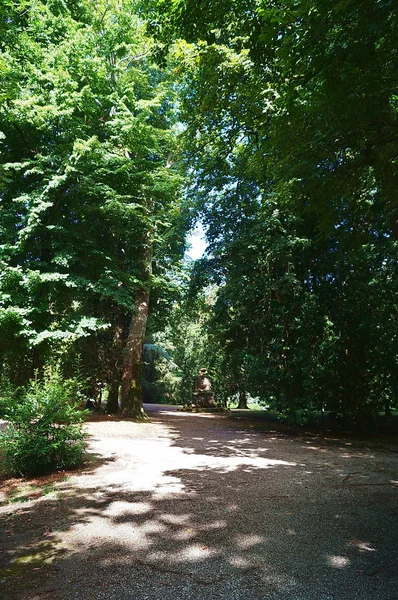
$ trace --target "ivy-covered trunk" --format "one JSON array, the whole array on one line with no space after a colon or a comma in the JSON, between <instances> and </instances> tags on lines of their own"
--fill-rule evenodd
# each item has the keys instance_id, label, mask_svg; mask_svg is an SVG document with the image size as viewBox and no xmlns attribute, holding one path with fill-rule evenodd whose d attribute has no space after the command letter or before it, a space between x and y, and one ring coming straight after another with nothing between
<instances>
[{"instance_id":1,"label":"ivy-covered trunk","mask_svg":"<svg viewBox=\"0 0 398 600\"><path fill-rule=\"evenodd\" d=\"M152 244L148 243L144 246L143 255L143 280L142 287L136 291L135 300L135 311L131 319L129 329L128 336L125 348L122 372L121 399L121 412L122 416L140 419L147 418L143 409L142 396L142 357L148 316L150 285L150 279L152 271Z\"/></svg>"}]
</instances>

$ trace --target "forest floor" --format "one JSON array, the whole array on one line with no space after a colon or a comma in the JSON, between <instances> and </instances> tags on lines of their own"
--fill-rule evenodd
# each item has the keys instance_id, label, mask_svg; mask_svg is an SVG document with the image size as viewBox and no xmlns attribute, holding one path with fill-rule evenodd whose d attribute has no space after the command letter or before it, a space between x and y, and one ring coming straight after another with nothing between
<instances>
[{"instance_id":1,"label":"forest floor","mask_svg":"<svg viewBox=\"0 0 398 600\"><path fill-rule=\"evenodd\" d=\"M87 460L83 469L32 480L6 480L0 485L2 531L0 541L0 597L9 600L143 600L147 599L172 600L398 600L398 546L397 541L398 487L398 456L391 442L384 446L282 431L273 424L238 412L227 415L192 414L174 411L171 407L146 405L152 419L142 424L99 416L85 424L89 436Z\"/></svg>"}]
</instances>

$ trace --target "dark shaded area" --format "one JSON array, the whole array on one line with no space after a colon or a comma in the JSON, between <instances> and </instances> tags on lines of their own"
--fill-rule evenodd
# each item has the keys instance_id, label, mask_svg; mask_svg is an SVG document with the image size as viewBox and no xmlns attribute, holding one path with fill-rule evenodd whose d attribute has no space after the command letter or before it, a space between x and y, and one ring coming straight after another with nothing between
<instances>
[{"instance_id":1,"label":"dark shaded area","mask_svg":"<svg viewBox=\"0 0 398 600\"><path fill-rule=\"evenodd\" d=\"M289 435L307 435L349 437L356 440L362 440L367 442L371 439L377 442L384 442L398 446L398 415L392 414L387 417L384 415L376 415L374 423L375 426L373 432L360 432L349 423L340 420L330 415L313 414L305 424L300 424L299 420L295 423L291 421L281 419L277 413L266 410L246 410L234 409L231 414L233 418L252 423L254 422L265 431L271 429L275 429Z\"/></svg>"}]
</instances>

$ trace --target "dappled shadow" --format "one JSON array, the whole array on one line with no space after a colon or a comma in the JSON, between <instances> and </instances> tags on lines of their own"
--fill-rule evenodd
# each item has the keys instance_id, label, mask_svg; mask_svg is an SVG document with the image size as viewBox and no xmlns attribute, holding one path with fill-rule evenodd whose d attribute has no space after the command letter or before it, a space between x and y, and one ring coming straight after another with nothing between
<instances>
[{"instance_id":1,"label":"dappled shadow","mask_svg":"<svg viewBox=\"0 0 398 600\"><path fill-rule=\"evenodd\" d=\"M5 533L0 560L3 566L2 587L9 600L82 598L89 600L111 597L115 599L245 599L304 600L394 598L396 580L394 564L397 558L394 525L397 505L392 474L387 470L379 473L373 455L353 456L349 474L340 449L308 450L299 442L268 433L253 432L223 417L207 418L181 414L176 417L158 415L150 425L100 423L92 431L89 451L103 456L101 462L59 484L56 496L16 508L13 516L5 515ZM359 474L366 475L389 486L380 511L380 488L369 486L365 490L347 487Z\"/></svg>"}]
</instances>

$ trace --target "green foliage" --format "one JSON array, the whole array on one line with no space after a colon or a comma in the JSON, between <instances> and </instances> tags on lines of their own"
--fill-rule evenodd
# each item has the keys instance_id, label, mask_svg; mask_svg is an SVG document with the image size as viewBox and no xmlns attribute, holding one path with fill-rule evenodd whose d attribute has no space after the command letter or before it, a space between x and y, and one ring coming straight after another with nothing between
<instances>
[{"instance_id":1,"label":"green foliage","mask_svg":"<svg viewBox=\"0 0 398 600\"><path fill-rule=\"evenodd\" d=\"M11 383L9 377L3 376L0 380L0 418L4 418L11 406L17 402L19 390Z\"/></svg>"},{"instance_id":2,"label":"green foliage","mask_svg":"<svg viewBox=\"0 0 398 600\"><path fill-rule=\"evenodd\" d=\"M144 363L142 384L143 386L143 402L172 404L176 402L176 390L179 380L175 373L177 365L175 364L171 355L163 346L157 343L144 343L143 358Z\"/></svg>"},{"instance_id":3,"label":"green foliage","mask_svg":"<svg viewBox=\"0 0 398 600\"><path fill-rule=\"evenodd\" d=\"M77 408L81 402L81 383L75 379L65 380L59 369L51 366L46 368L42 379L36 378L32 380L19 401L10 405L6 414L9 424L6 430L1 434L0 441L1 448L5 455L7 468L16 475L28 475L39 474L59 469L71 468L81 463L84 445L82 426L85 413Z\"/></svg>"},{"instance_id":4,"label":"green foliage","mask_svg":"<svg viewBox=\"0 0 398 600\"><path fill-rule=\"evenodd\" d=\"M154 400L189 401L197 369L205 366L212 377L218 402L246 392L292 419L311 410L327 410L367 429L381 407L388 413L396 405L398 385L397 272L398 207L396 197L398 182L396 62L398 55L398 22L392 2L286 2L162 0L27 2L6 1L0 8L0 373L9 372L13 385L22 385L54 354L62 358L64 372L72 372L73 359L80 353L89 396L96 398L99 381L118 391L129 326L139 291L151 289L149 328L144 360L144 389ZM198 217L207 231L208 255L194 267L190 294L185 294L186 274L179 269L186 229ZM180 197L182 167L186 174L185 197Z\"/></svg>"},{"instance_id":5,"label":"green foliage","mask_svg":"<svg viewBox=\"0 0 398 600\"><path fill-rule=\"evenodd\" d=\"M55 354L61 357L66 368L79 353L83 356L83 369L92 389L98 380L108 383L119 380L128 323L135 309L136 291L143 287L153 287L152 310L160 312L172 296L169 271L182 257L187 220L179 193L181 178L174 160L177 144L173 128L175 120L173 105L175 96L167 69L160 69L154 60L156 47L137 15L134 0L115 1L50 2L38 0L33 3L8 1L0 11L0 23L7 23L6 32L1 24L0 65L0 372L9 365L18 365L12 372L13 383L22 385ZM146 242L153 246L153 277L145 282L142 255Z\"/></svg>"},{"instance_id":6,"label":"green foliage","mask_svg":"<svg viewBox=\"0 0 398 600\"><path fill-rule=\"evenodd\" d=\"M397 110L394 60L398 55L398 22L391 2L360 5L351 0L332 5L327 0L315 3L262 3L255 0L242 0L196 3L189 0L176 0L171 7L165 1L147 4L153 30L170 46L175 38L185 38L173 46L174 67L181 77L181 117L185 124L185 158L189 180L187 191L208 233L208 256L195 271L196 289L216 285L216 296L208 322L208 360L219 367L224 390L244 390L291 419L306 411L327 409L359 428L370 428L376 412L397 402L398 345L397 314L397 171Z\"/></svg>"},{"instance_id":7,"label":"green foliage","mask_svg":"<svg viewBox=\"0 0 398 600\"><path fill-rule=\"evenodd\" d=\"M169 358L161 380L165 388L165 396L170 404L188 404L192 399L193 385L200 368L208 368L211 376L215 373L214 366L209 349L209 341L207 327L211 299L202 294L193 301L189 298L187 281L181 290L180 300L173 305L169 318L162 331L154 336L158 345L165 349Z\"/></svg>"}]
</instances>

